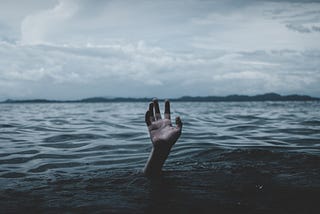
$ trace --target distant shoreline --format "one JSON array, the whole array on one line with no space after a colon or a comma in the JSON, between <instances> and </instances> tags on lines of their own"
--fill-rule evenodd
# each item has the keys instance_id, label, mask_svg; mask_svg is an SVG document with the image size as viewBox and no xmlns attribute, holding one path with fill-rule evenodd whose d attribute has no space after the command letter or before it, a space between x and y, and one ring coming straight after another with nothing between
<instances>
[{"instance_id":1,"label":"distant shoreline","mask_svg":"<svg viewBox=\"0 0 320 214\"><path fill-rule=\"evenodd\" d=\"M284 96L274 93L266 93L266 94L250 96L246 95L239 95L217 96L185 96L178 98L173 98L169 101L180 102L249 102L270 101L320 101L320 98L313 97L306 95L295 95L297 94L289 95L284 95ZM16 100L10 99L6 100L0 103L93 103L116 102L149 102L153 98L131 98L117 97L113 98L97 97L88 98L76 100L59 100L37 99ZM165 99L159 99L161 101Z\"/></svg>"}]
</instances>

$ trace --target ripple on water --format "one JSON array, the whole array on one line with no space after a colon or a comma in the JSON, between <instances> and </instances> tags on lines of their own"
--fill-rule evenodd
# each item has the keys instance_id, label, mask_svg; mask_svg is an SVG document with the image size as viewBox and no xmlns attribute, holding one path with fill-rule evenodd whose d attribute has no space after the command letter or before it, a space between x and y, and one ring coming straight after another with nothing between
<instances>
[{"instance_id":1,"label":"ripple on water","mask_svg":"<svg viewBox=\"0 0 320 214\"><path fill-rule=\"evenodd\" d=\"M101 205L105 205L105 212L112 212L121 206L127 209L118 211L120 213L133 213L159 211L163 210L163 201L171 210L198 212L206 205L216 202L220 206L220 202L225 201L225 207L235 204L234 213L248 211L266 213L272 213L273 204L281 206L278 212L292 213L287 208L303 202L300 209L293 213L301 213L315 204L319 194L320 136L318 129L320 125L320 103L294 102L195 103L172 102L172 118L180 114L184 125L182 136L174 146L164 166L164 175L157 182L143 176L141 171L152 148L144 121L144 113L149 103L140 103L32 104L0 105L0 210L10 211L7 207L21 207L21 204L30 209L39 206L44 208L43 212L50 210L54 212L69 212L66 208L75 207L70 212L90 212ZM259 204L269 209L261 211L262 209L250 210L251 204ZM157 209L148 210L149 204L158 204ZM301 196L299 189L308 193ZM300 200L290 200L298 195ZM291 185L290 192L285 188ZM283 186L277 185L283 181Z\"/></svg>"},{"instance_id":2,"label":"ripple on water","mask_svg":"<svg viewBox=\"0 0 320 214\"><path fill-rule=\"evenodd\" d=\"M18 158L14 158L4 159L0 160L0 164L22 164L27 162L33 158L27 157L16 157Z\"/></svg>"},{"instance_id":3,"label":"ripple on water","mask_svg":"<svg viewBox=\"0 0 320 214\"><path fill-rule=\"evenodd\" d=\"M44 144L40 144L40 146L54 148L78 148L83 147L88 145L90 143L75 143L67 142L64 142L60 143L56 143Z\"/></svg>"},{"instance_id":4,"label":"ripple on water","mask_svg":"<svg viewBox=\"0 0 320 214\"><path fill-rule=\"evenodd\" d=\"M2 174L0 177L5 178L21 178L26 176L26 174L24 173L14 172L10 172L8 173Z\"/></svg>"},{"instance_id":5,"label":"ripple on water","mask_svg":"<svg viewBox=\"0 0 320 214\"><path fill-rule=\"evenodd\" d=\"M109 134L110 138L115 139L113 138L118 139L125 139L132 140L130 139L140 138L142 136L146 136L146 133L142 132L133 132L127 131L129 132L123 133Z\"/></svg>"},{"instance_id":6,"label":"ripple on water","mask_svg":"<svg viewBox=\"0 0 320 214\"><path fill-rule=\"evenodd\" d=\"M63 125L71 123L67 120L59 119L52 119L48 121L52 123L55 125Z\"/></svg>"},{"instance_id":7,"label":"ripple on water","mask_svg":"<svg viewBox=\"0 0 320 214\"><path fill-rule=\"evenodd\" d=\"M301 122L302 125L313 126L320 126L320 121L318 120L306 120Z\"/></svg>"},{"instance_id":8,"label":"ripple on water","mask_svg":"<svg viewBox=\"0 0 320 214\"><path fill-rule=\"evenodd\" d=\"M79 166L83 165L82 163L74 162L64 162L60 163L51 163L41 164L41 165L31 169L27 171L29 172L36 173L40 172L44 172L51 169L55 169L57 168L61 169L66 168L70 168Z\"/></svg>"},{"instance_id":9,"label":"ripple on water","mask_svg":"<svg viewBox=\"0 0 320 214\"><path fill-rule=\"evenodd\" d=\"M82 169L80 173L84 174L92 168L103 170L111 166L123 169L133 168L144 164L152 147L143 119L143 114L147 106L143 103L133 103L73 104L16 105L6 105L0 106L0 112L5 107L5 114L1 114L0 129L0 169L3 177L10 178L28 176L34 172L45 176L47 171L54 172L60 170L72 174L74 169ZM182 162L186 160L191 160L190 166L196 162L224 161L217 158L220 149L227 151L239 148L255 148L267 150L299 151L319 154L320 138L318 127L320 126L319 103L310 104L306 103L262 103L172 103L172 118L178 115L182 117L184 125L182 136L174 147L168 161ZM235 159L248 155L244 151L233 155ZM257 160L259 155L276 157L271 153L257 152ZM187 169L187 166L180 165L179 169ZM228 159L228 155L220 157Z\"/></svg>"},{"instance_id":10,"label":"ripple on water","mask_svg":"<svg viewBox=\"0 0 320 214\"><path fill-rule=\"evenodd\" d=\"M43 142L50 143L58 142L75 141L93 140L103 138L105 138L106 137L102 135L92 134L61 134L57 135L49 137L43 139Z\"/></svg>"},{"instance_id":11,"label":"ripple on water","mask_svg":"<svg viewBox=\"0 0 320 214\"><path fill-rule=\"evenodd\" d=\"M229 128L228 129L228 130L233 131L241 131L239 132L244 131L248 131L255 130L257 127L257 125L235 125L237 126L233 126Z\"/></svg>"},{"instance_id":12,"label":"ripple on water","mask_svg":"<svg viewBox=\"0 0 320 214\"><path fill-rule=\"evenodd\" d=\"M303 135L307 135L318 134L320 133L319 129L303 128L287 128L285 129L278 129L278 132L281 132L290 134Z\"/></svg>"},{"instance_id":13,"label":"ripple on water","mask_svg":"<svg viewBox=\"0 0 320 214\"><path fill-rule=\"evenodd\" d=\"M0 124L0 128L12 128L17 127L15 125L7 124Z\"/></svg>"}]
</instances>

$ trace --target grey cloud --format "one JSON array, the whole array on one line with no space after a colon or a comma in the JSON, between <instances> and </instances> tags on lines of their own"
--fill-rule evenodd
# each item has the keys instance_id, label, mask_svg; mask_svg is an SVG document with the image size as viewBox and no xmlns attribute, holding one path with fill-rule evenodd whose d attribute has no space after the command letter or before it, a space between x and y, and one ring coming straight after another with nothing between
<instances>
[{"instance_id":1,"label":"grey cloud","mask_svg":"<svg viewBox=\"0 0 320 214\"><path fill-rule=\"evenodd\" d=\"M287 24L286 26L288 29L302 33L309 33L316 32L320 32L320 27L318 26L313 26L309 28L307 27L302 26L304 25L299 25Z\"/></svg>"},{"instance_id":2,"label":"grey cloud","mask_svg":"<svg viewBox=\"0 0 320 214\"><path fill-rule=\"evenodd\" d=\"M320 0L265 0L264 1L276 2L280 2L295 3L319 3L320 1Z\"/></svg>"},{"instance_id":3,"label":"grey cloud","mask_svg":"<svg viewBox=\"0 0 320 214\"><path fill-rule=\"evenodd\" d=\"M288 2L283 5L279 5L279 8L267 10L265 13L271 15L272 19L278 20L286 26L286 28L292 31L297 32L304 34L308 33L317 32L317 28L313 28L313 26L318 24L320 20L320 9L317 3L318 2L314 2L306 4L302 4L302 2L294 4Z\"/></svg>"},{"instance_id":4,"label":"grey cloud","mask_svg":"<svg viewBox=\"0 0 320 214\"><path fill-rule=\"evenodd\" d=\"M320 32L320 26L312 26L312 30L316 32Z\"/></svg>"},{"instance_id":5,"label":"grey cloud","mask_svg":"<svg viewBox=\"0 0 320 214\"><path fill-rule=\"evenodd\" d=\"M319 58L320 50L318 27L320 20L316 11L320 11L320 4L260 1L200 1L195 0L183 1L136 1L134 5L129 1L91 1L87 0L71 1L41 1L41 6L31 6L38 1L33 1L25 8L17 8L12 4L0 8L0 23L7 23L0 26L0 99L11 98L37 98L70 99L92 96L133 96L140 97L147 96L170 97L186 95L215 95L237 93L254 94L273 91L281 93L303 93L320 96ZM6 15L5 10L13 12ZM309 33L295 33L300 31Z\"/></svg>"},{"instance_id":6,"label":"grey cloud","mask_svg":"<svg viewBox=\"0 0 320 214\"><path fill-rule=\"evenodd\" d=\"M315 95L320 93L318 85L320 81L320 75L319 71L320 63L316 59L320 56L320 51L296 51L292 50L241 52L220 51L214 52L177 53L167 51L158 47L152 47L141 42L134 44L129 44L107 47L91 46L87 52L85 47L70 47L41 45L37 46L24 46L2 43L0 47L0 54L5 57L0 58L0 67L5 69L0 69L0 98L13 97L45 97L65 99L70 99L91 96L152 96L167 97L187 95L220 94L241 93L252 94L273 91L284 93L303 92L308 94Z\"/></svg>"},{"instance_id":7,"label":"grey cloud","mask_svg":"<svg viewBox=\"0 0 320 214\"><path fill-rule=\"evenodd\" d=\"M286 26L288 29L302 33L311 33L311 30L309 28L305 27L302 25L287 24Z\"/></svg>"}]
</instances>

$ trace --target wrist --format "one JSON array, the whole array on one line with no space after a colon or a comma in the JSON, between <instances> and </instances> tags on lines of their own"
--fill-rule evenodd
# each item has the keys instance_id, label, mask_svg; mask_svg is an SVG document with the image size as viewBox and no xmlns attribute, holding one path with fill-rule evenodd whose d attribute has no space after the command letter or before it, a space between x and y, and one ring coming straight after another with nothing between
<instances>
[{"instance_id":1,"label":"wrist","mask_svg":"<svg viewBox=\"0 0 320 214\"><path fill-rule=\"evenodd\" d=\"M159 153L169 153L172 147L173 146L166 142L160 142L162 143L153 144L152 152Z\"/></svg>"},{"instance_id":2,"label":"wrist","mask_svg":"<svg viewBox=\"0 0 320 214\"><path fill-rule=\"evenodd\" d=\"M163 165L164 165L165 161L170 153L171 147L159 146L153 146L148 160L146 164L144 169L144 173L147 175L157 175L161 174Z\"/></svg>"}]
</instances>

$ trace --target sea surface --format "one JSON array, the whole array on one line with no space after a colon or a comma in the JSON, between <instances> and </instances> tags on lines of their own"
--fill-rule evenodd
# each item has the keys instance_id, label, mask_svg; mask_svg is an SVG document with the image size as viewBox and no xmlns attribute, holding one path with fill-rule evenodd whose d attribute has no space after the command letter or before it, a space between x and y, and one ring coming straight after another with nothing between
<instances>
[{"instance_id":1,"label":"sea surface","mask_svg":"<svg viewBox=\"0 0 320 214\"><path fill-rule=\"evenodd\" d=\"M0 104L0 213L32 212L53 213L224 213L320 213L320 102L171 102L172 118L179 115L184 123L181 138L174 146L164 167L164 174L157 178L146 178L141 172L152 147L144 120L144 116L148 103L138 102L134 103L106 103ZM162 111L163 103L159 103Z\"/></svg>"}]
</instances>

